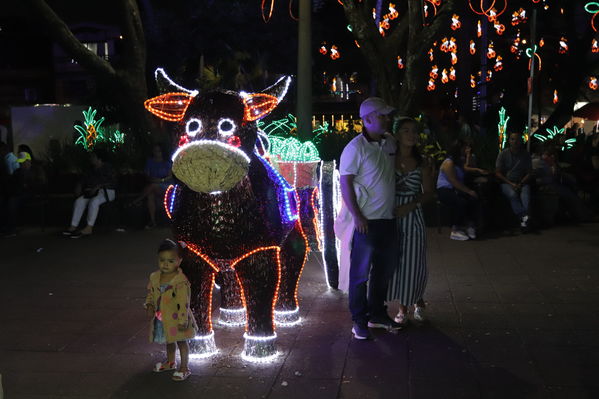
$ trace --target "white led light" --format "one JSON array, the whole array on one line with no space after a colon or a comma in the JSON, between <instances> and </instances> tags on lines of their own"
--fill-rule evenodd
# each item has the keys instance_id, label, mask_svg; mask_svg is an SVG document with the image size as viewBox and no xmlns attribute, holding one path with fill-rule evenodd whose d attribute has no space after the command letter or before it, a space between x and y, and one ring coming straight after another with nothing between
<instances>
[{"instance_id":1,"label":"white led light","mask_svg":"<svg viewBox=\"0 0 599 399\"><path fill-rule=\"evenodd\" d=\"M218 123L217 127L220 135L223 136L227 137L232 136L236 129L236 125L232 119L226 118L221 118ZM228 130L223 129L223 125L227 123L231 126Z\"/></svg>"},{"instance_id":2,"label":"white led light","mask_svg":"<svg viewBox=\"0 0 599 399\"><path fill-rule=\"evenodd\" d=\"M279 327L287 327L294 326L300 324L302 320L301 317L296 320L288 322L282 322L276 321L276 325Z\"/></svg>"},{"instance_id":3,"label":"white led light","mask_svg":"<svg viewBox=\"0 0 599 399\"><path fill-rule=\"evenodd\" d=\"M240 155L249 163L251 161L247 154L238 148L219 141L213 140L197 140L186 144L178 148L172 156L171 160L173 161L176 159L180 152L184 151L189 148L193 146L200 146L208 144L218 145L230 151L232 151Z\"/></svg>"},{"instance_id":4,"label":"white led light","mask_svg":"<svg viewBox=\"0 0 599 399\"><path fill-rule=\"evenodd\" d=\"M297 307L293 310L282 311L276 310L275 309L274 313L280 315L288 315L297 313L299 311L299 307Z\"/></svg>"},{"instance_id":5,"label":"white led light","mask_svg":"<svg viewBox=\"0 0 599 399\"><path fill-rule=\"evenodd\" d=\"M244 312L247 310L244 308L240 308L230 309L222 308L221 306L220 310L221 312L230 313L237 313Z\"/></svg>"},{"instance_id":6,"label":"white led light","mask_svg":"<svg viewBox=\"0 0 599 399\"><path fill-rule=\"evenodd\" d=\"M274 340L277 338L277 334L275 332L273 335L269 336L253 336L249 335L246 331L243 336L245 340L260 341L269 341Z\"/></svg>"},{"instance_id":7,"label":"white led light","mask_svg":"<svg viewBox=\"0 0 599 399\"><path fill-rule=\"evenodd\" d=\"M246 355L244 351L241 355L241 358L246 361L256 363L270 363L276 360L279 355L279 351L271 355L264 357L259 357Z\"/></svg>"},{"instance_id":8,"label":"white led light","mask_svg":"<svg viewBox=\"0 0 599 399\"><path fill-rule=\"evenodd\" d=\"M195 97L199 92L197 91L199 90L190 90L183 87L174 82L166 73L163 68L157 68L155 71L155 78L158 82L158 78L161 77L169 82L169 84L181 91L189 94Z\"/></svg>"},{"instance_id":9,"label":"white led light","mask_svg":"<svg viewBox=\"0 0 599 399\"><path fill-rule=\"evenodd\" d=\"M192 118L187 122L186 127L186 134L191 137L194 137L201 131L202 127L202 123L199 119L195 118Z\"/></svg>"},{"instance_id":10,"label":"white led light","mask_svg":"<svg viewBox=\"0 0 599 399\"><path fill-rule=\"evenodd\" d=\"M214 331L211 331L209 334L201 336L196 336L192 339L197 340L207 340L214 337Z\"/></svg>"}]
</instances>

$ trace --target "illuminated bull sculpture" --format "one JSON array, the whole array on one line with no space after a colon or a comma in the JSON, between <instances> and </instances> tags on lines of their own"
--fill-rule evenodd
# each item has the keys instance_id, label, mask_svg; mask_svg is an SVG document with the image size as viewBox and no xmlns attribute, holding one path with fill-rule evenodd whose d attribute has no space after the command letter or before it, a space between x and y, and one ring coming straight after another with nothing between
<instances>
[{"instance_id":1,"label":"illuminated bull sculpture","mask_svg":"<svg viewBox=\"0 0 599 399\"><path fill-rule=\"evenodd\" d=\"M267 360L276 355L274 323L293 324L299 320L297 293L298 282L307 256L307 243L300 224L297 194L285 179L261 156L259 134L256 121L271 112L285 95L290 81L287 77L260 93L249 94L230 91L214 91L203 94L183 88L169 79L162 69L157 69L156 76L158 87L167 93L146 101L145 106L153 114L168 121L179 122L181 129L179 147L173 155L173 174L180 183L168 189L165 198L166 211L172 221L175 237L188 244L183 268L192 285L191 307L198 323L199 334L191 345L195 356L208 356L216 351L211 316L211 299L216 273L222 273L221 323L229 324L245 320L246 327L243 357L250 360Z\"/></svg>"}]
</instances>

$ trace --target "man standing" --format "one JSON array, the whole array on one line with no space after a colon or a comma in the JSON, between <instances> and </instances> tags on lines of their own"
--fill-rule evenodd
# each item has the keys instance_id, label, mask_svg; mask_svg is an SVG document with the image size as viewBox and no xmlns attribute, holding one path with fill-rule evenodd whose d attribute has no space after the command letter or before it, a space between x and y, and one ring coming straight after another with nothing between
<instances>
[{"instance_id":1,"label":"man standing","mask_svg":"<svg viewBox=\"0 0 599 399\"><path fill-rule=\"evenodd\" d=\"M397 258L397 237L394 214L395 190L394 164L395 146L392 138L387 132L389 116L394 110L380 98L372 97L365 100L360 107L360 116L363 120L364 132L349 142L342 152L340 163L340 181L342 197L345 205L352 216L354 228L351 246L349 281L349 308L352 315L353 325L352 331L356 339L369 339L369 328L398 329L402 327L389 317L384 303L389 279Z\"/></svg>"},{"instance_id":2,"label":"man standing","mask_svg":"<svg viewBox=\"0 0 599 399\"><path fill-rule=\"evenodd\" d=\"M509 199L513 212L520 220L520 225L523 231L526 231L528 227L530 194L530 187L528 182L532 175L532 160L530 154L523 147L520 133L510 133L508 141L510 147L505 149L498 155L496 162L496 177L500 180L502 193Z\"/></svg>"}]
</instances>

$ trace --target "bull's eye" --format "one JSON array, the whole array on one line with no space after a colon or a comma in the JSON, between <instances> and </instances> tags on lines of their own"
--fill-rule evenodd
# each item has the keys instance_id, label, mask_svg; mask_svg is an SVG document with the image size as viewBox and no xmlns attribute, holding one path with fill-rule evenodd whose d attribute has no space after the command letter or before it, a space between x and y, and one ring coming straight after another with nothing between
<instances>
[{"instance_id":1,"label":"bull's eye","mask_svg":"<svg viewBox=\"0 0 599 399\"><path fill-rule=\"evenodd\" d=\"M186 132L188 136L193 137L194 137L201 131L202 127L202 123L199 119L193 118L187 122L186 127Z\"/></svg>"},{"instance_id":2,"label":"bull's eye","mask_svg":"<svg viewBox=\"0 0 599 399\"><path fill-rule=\"evenodd\" d=\"M234 121L228 118L223 118L219 120L218 124L218 128L219 134L226 137L230 136L235 132L236 128Z\"/></svg>"}]
</instances>

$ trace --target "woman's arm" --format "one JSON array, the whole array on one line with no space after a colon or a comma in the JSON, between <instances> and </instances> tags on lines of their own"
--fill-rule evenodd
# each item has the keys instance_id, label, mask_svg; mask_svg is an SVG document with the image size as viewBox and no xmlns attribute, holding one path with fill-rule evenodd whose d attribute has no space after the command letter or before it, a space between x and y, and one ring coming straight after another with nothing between
<instances>
[{"instance_id":1,"label":"woman's arm","mask_svg":"<svg viewBox=\"0 0 599 399\"><path fill-rule=\"evenodd\" d=\"M461 182L457 177L455 170L455 166L454 162L450 159L446 159L441 165L440 170L446 175L447 179L454 188L467 194L473 197L477 197L476 193L468 187Z\"/></svg>"}]
</instances>

